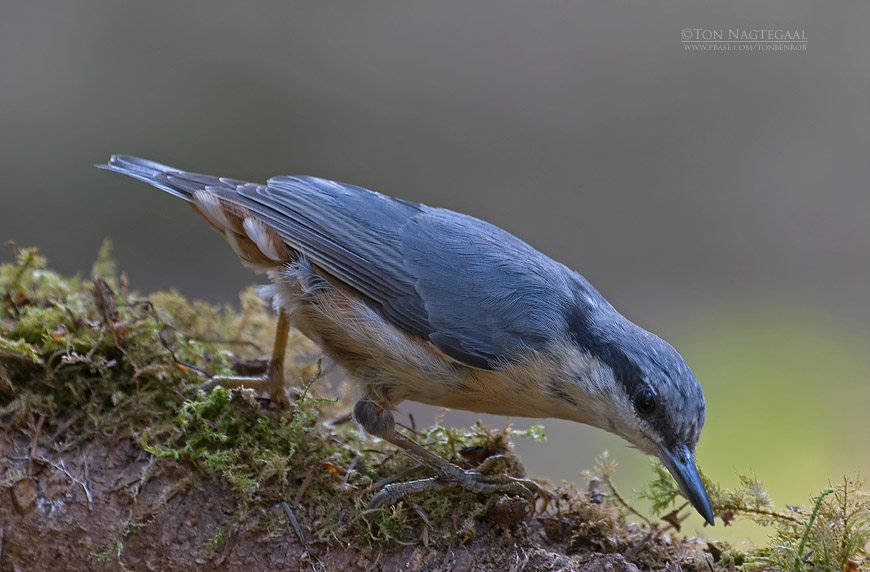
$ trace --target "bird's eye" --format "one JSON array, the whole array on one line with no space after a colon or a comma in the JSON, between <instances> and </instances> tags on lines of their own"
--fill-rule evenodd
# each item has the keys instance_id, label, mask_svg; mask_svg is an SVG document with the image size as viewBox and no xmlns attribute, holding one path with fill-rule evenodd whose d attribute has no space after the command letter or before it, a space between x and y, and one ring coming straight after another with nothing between
<instances>
[{"instance_id":1,"label":"bird's eye","mask_svg":"<svg viewBox=\"0 0 870 572\"><path fill-rule=\"evenodd\" d=\"M642 415L650 415L655 411L657 404L655 395L649 388L643 388L635 394L634 405L637 412Z\"/></svg>"}]
</instances>

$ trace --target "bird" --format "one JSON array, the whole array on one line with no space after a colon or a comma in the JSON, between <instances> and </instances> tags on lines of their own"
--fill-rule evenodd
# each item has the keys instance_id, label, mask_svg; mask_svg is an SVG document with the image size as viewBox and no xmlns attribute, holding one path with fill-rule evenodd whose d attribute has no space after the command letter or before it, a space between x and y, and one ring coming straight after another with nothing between
<instances>
[{"instance_id":1,"label":"bird","mask_svg":"<svg viewBox=\"0 0 870 572\"><path fill-rule=\"evenodd\" d=\"M701 386L680 354L668 343L625 318L584 277L501 228L471 216L395 198L356 186L311 176L276 176L261 184L189 172L141 158L114 154L107 164L95 166L138 179L185 201L222 236L247 267L270 278L258 293L271 301L278 315L274 347L267 374L259 378L222 378L215 381L227 386L260 386L278 401L286 400L283 360L290 325L312 340L357 383L360 395L351 415L368 434L392 443L432 470L433 477L388 485L374 496L370 508L396 501L407 493L435 486L461 486L473 491L520 494L534 500L537 491L533 481L463 469L432 453L397 430L393 410L405 400L458 409L509 416L557 418L594 426L623 437L634 447L661 460L688 500L709 525L714 525L713 509L695 461L695 451L705 417L705 402Z\"/></svg>"}]
</instances>

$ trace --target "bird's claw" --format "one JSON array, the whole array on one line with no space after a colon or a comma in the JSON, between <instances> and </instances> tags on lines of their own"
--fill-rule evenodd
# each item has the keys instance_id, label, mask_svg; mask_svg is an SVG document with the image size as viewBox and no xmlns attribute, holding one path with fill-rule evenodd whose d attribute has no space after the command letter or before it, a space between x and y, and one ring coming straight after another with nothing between
<instances>
[{"instance_id":1,"label":"bird's claw","mask_svg":"<svg viewBox=\"0 0 870 572\"><path fill-rule=\"evenodd\" d=\"M431 490L459 486L472 492L487 494L503 494L521 496L529 502L532 515L536 510L537 501L539 497L543 502L543 509L546 509L548 498L545 491L531 480L518 478L503 474L495 475L483 475L475 471L466 471L455 465L451 465L438 471L438 476L397 483L392 483L385 486L372 498L367 508L369 510L393 504L408 494Z\"/></svg>"},{"instance_id":2,"label":"bird's claw","mask_svg":"<svg viewBox=\"0 0 870 572\"><path fill-rule=\"evenodd\" d=\"M235 389L245 387L267 393L271 402L277 405L278 409L288 409L290 404L283 378L278 378L268 375L261 376L213 376L198 386L200 390L207 391L217 386L221 386L227 389Z\"/></svg>"}]
</instances>

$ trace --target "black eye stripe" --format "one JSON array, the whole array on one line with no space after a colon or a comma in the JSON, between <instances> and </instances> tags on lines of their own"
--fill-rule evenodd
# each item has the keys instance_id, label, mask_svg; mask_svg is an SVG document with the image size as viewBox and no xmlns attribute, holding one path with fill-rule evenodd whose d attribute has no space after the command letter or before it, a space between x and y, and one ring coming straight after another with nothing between
<instances>
[{"instance_id":1,"label":"black eye stripe","mask_svg":"<svg viewBox=\"0 0 870 572\"><path fill-rule=\"evenodd\" d=\"M611 369L616 380L621 384L629 395L633 395L638 385L642 383L643 373L636 363L628 357L620 344L614 341L608 341L590 324L588 313L579 307L573 307L567 311L565 316L567 328L573 342L582 350L589 353Z\"/></svg>"}]
</instances>

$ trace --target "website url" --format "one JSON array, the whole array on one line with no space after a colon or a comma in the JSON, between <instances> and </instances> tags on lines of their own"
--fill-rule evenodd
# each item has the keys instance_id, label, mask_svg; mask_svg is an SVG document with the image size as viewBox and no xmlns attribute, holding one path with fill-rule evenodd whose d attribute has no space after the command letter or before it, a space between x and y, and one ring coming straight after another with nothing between
<instances>
[{"instance_id":1,"label":"website url","mask_svg":"<svg viewBox=\"0 0 870 572\"><path fill-rule=\"evenodd\" d=\"M806 51L807 45L804 43L777 43L755 42L701 42L693 41L687 42L683 41L684 51Z\"/></svg>"}]
</instances>

